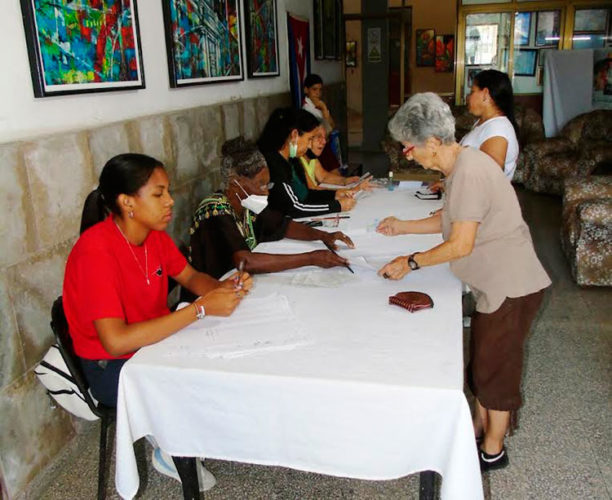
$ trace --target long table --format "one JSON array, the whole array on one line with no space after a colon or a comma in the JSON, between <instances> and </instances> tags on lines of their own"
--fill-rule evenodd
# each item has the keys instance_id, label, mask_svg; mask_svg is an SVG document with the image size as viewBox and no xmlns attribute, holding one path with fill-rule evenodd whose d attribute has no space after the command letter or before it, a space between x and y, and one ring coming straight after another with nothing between
<instances>
[{"instance_id":1,"label":"long table","mask_svg":"<svg viewBox=\"0 0 612 500\"><path fill-rule=\"evenodd\" d=\"M393 214L402 218L421 218L440 206L440 202L417 200L414 187L410 185L405 189L375 191L360 200L348 219L341 219L339 228L354 238L356 249L339 251L354 263L354 276L344 268L325 270L310 268L254 277L253 290L238 308L248 307L248 301L274 296L285 299L308 341L282 350L263 350L236 357L211 357L197 347L210 326L234 319L207 318L161 342L141 349L123 368L120 379L116 441L116 488L123 498L133 498L140 485L132 443L146 435L153 436L162 449L174 456L215 458L257 464L282 466L330 475L373 480L395 479L420 471L436 471L442 475L442 499L483 499L482 485L469 409L463 391L461 285L446 265L424 268L396 282L379 278L367 265L376 267L395 256L425 250L441 242L441 235L410 235L388 238L373 231L379 218ZM434 308L413 313L388 304L388 296L407 289L426 292L434 299ZM322 248L321 242L283 241L258 245L256 250L283 254ZM263 325L248 328L254 339L267 336Z\"/></svg>"}]
</instances>

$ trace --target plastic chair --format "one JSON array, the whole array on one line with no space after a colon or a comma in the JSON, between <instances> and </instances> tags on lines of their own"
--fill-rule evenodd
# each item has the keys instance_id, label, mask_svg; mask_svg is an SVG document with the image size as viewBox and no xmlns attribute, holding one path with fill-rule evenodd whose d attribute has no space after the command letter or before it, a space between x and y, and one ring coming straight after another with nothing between
<instances>
[{"instance_id":1,"label":"plastic chair","mask_svg":"<svg viewBox=\"0 0 612 500\"><path fill-rule=\"evenodd\" d=\"M105 499L105 477L107 458L107 441L108 427L116 420L116 409L94 401L89 392L89 385L73 348L72 339L69 334L68 326L63 307L62 296L59 296L53 303L51 315L52 319L50 324L63 359L83 397L93 413L100 418L100 433L98 479L98 493L97 498L101 500Z\"/></svg>"}]
</instances>

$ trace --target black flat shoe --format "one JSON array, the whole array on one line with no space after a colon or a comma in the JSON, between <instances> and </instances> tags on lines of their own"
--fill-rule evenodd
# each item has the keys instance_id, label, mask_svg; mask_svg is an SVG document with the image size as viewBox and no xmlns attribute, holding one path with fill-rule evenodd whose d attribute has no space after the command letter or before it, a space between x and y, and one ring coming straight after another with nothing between
<instances>
[{"instance_id":1,"label":"black flat shoe","mask_svg":"<svg viewBox=\"0 0 612 500\"><path fill-rule=\"evenodd\" d=\"M479 448L479 460L481 472L499 469L506 467L509 463L508 455L505 448L504 446L501 451L497 454L493 455L488 454Z\"/></svg>"}]
</instances>

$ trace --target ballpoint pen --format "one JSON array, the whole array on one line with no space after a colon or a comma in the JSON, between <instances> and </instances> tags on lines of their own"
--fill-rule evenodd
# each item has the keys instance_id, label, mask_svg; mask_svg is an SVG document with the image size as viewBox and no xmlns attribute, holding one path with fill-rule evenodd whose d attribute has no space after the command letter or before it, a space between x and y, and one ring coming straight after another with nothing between
<instances>
[{"instance_id":1,"label":"ballpoint pen","mask_svg":"<svg viewBox=\"0 0 612 500\"><path fill-rule=\"evenodd\" d=\"M346 219L350 218L350 215L336 215L338 216L322 217L317 217L309 219L309 220L313 221L332 220L342 219Z\"/></svg>"},{"instance_id":2,"label":"ballpoint pen","mask_svg":"<svg viewBox=\"0 0 612 500\"><path fill-rule=\"evenodd\" d=\"M326 242L324 242L325 245L333 254L338 256L338 254L334 249L332 245ZM354 272L353 270L348 263L345 263L344 265L350 272L354 274Z\"/></svg>"},{"instance_id":3,"label":"ballpoint pen","mask_svg":"<svg viewBox=\"0 0 612 500\"><path fill-rule=\"evenodd\" d=\"M242 288L242 278L245 265L245 261L241 260L238 267L238 276L236 282L235 288L240 289Z\"/></svg>"}]
</instances>

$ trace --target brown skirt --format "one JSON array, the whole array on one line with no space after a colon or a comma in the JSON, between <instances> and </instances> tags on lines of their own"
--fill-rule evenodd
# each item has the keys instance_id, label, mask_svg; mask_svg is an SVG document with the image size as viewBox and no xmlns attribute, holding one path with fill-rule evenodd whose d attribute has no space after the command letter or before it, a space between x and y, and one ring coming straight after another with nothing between
<instances>
[{"instance_id":1,"label":"brown skirt","mask_svg":"<svg viewBox=\"0 0 612 500\"><path fill-rule=\"evenodd\" d=\"M541 291L521 297L507 298L497 310L492 313L475 313L471 323L470 360L467 370L468 383L472 392L481 404L488 409L504 411L517 410L523 404L520 391L523 361L523 347L534 319L541 304L544 291Z\"/></svg>"}]
</instances>

